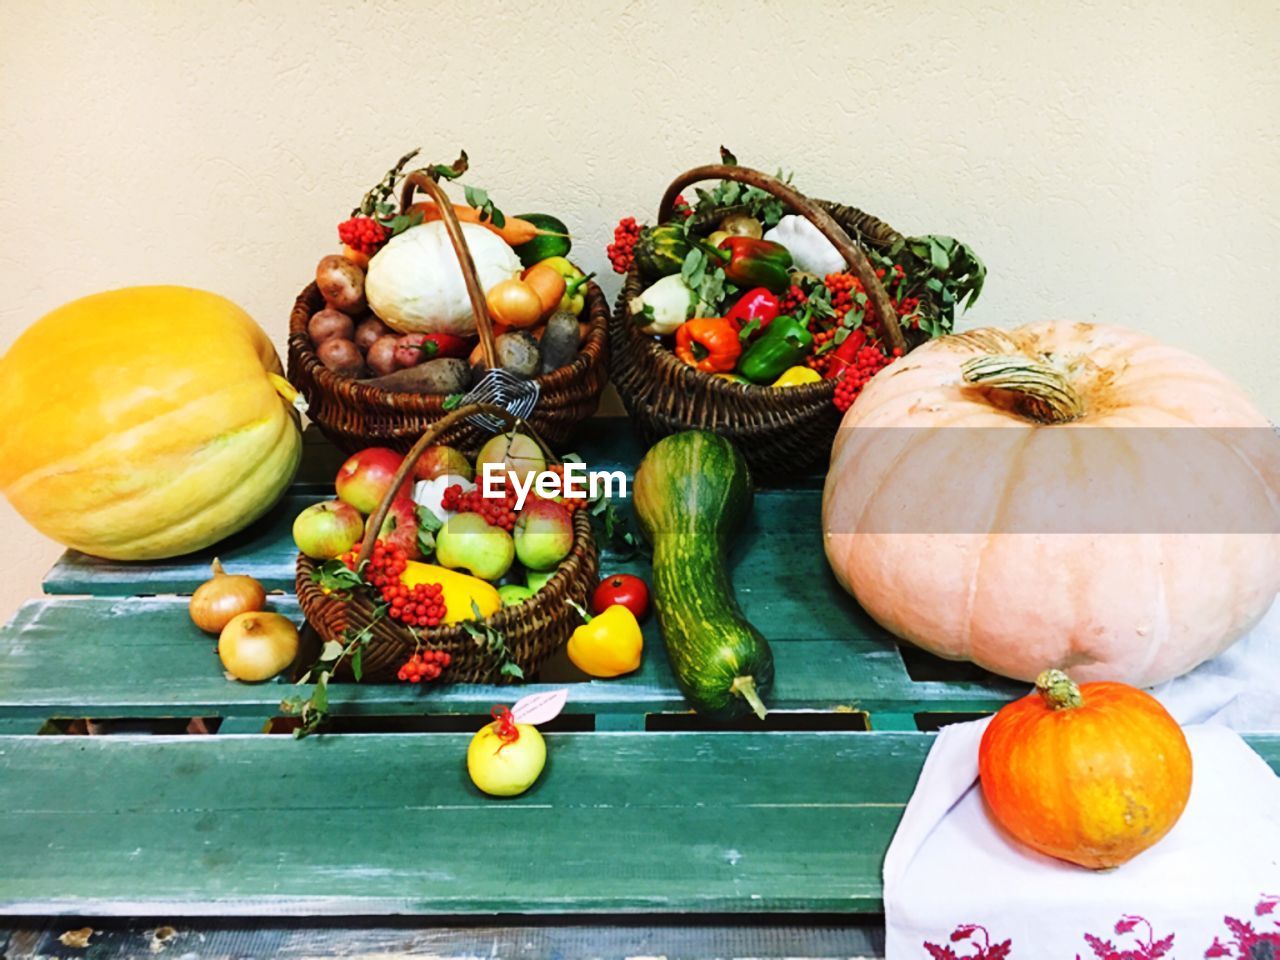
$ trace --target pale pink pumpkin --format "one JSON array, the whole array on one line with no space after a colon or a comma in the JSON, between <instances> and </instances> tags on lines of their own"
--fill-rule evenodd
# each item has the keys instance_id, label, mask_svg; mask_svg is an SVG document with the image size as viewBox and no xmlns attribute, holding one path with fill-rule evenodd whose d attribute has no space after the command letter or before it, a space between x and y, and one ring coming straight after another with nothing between
<instances>
[{"instance_id":1,"label":"pale pink pumpkin","mask_svg":"<svg viewBox=\"0 0 1280 960\"><path fill-rule=\"evenodd\" d=\"M894 634L948 659L968 660L1006 676L1030 681L1047 668L1067 669L1082 682L1111 680L1144 686L1177 676L1224 650L1261 617L1280 588L1280 443L1241 389L1203 360L1121 327L1048 321L1007 331L986 329L940 338L914 351L875 377L846 415L832 452L823 501L826 554L838 579L876 620ZM1136 507L1141 515L1126 532L1103 532L1119 512ZM1240 527L1216 525L1226 516L1246 518Z\"/></svg>"}]
</instances>

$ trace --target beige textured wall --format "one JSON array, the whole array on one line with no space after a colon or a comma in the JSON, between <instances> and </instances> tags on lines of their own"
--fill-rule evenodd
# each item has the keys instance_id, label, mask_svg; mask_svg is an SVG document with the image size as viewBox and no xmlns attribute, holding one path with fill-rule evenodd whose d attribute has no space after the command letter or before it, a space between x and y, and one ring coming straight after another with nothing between
<instances>
[{"instance_id":1,"label":"beige textured wall","mask_svg":"<svg viewBox=\"0 0 1280 960\"><path fill-rule=\"evenodd\" d=\"M443 161L464 145L473 158L472 182L489 187L505 208L558 210L578 233L578 259L599 271L612 222L625 213L650 214L670 174L713 157L721 141L756 166L793 168L803 190L864 206L907 232L948 232L973 242L992 268L987 294L967 322L1009 324L1052 315L1128 323L1200 352L1244 382L1271 417L1280 417L1274 322L1280 248L1280 8L1273 3L1109 2L1069 3L956 0L948 4L758 2L379 2L295 0L0 3L0 348L57 303L102 288L159 280L209 287L242 303L280 340L291 299L333 237L334 222L405 147L419 145ZM0 616L31 594L56 551L0 504Z\"/></svg>"}]
</instances>

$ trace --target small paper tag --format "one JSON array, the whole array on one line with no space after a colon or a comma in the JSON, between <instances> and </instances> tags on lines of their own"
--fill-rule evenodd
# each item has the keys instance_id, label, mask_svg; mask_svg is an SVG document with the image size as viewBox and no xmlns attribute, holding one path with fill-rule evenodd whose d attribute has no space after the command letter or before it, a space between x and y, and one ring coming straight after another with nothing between
<instances>
[{"instance_id":1,"label":"small paper tag","mask_svg":"<svg viewBox=\"0 0 1280 960\"><path fill-rule=\"evenodd\" d=\"M569 688L563 688L558 690L528 695L516 702L511 711L515 722L524 724L537 725L549 722L561 713L567 701Z\"/></svg>"}]
</instances>

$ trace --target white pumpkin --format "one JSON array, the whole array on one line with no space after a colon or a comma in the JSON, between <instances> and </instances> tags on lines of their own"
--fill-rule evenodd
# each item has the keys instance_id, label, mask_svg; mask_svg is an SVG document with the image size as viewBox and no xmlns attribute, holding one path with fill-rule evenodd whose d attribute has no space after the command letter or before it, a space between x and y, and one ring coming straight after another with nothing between
<instances>
[{"instance_id":1,"label":"white pumpkin","mask_svg":"<svg viewBox=\"0 0 1280 960\"><path fill-rule=\"evenodd\" d=\"M466 336L475 332L474 316L459 263L443 223L436 221L413 227L391 239L369 262L365 280L365 293L370 309L388 326L401 333L447 333ZM461 223L462 231L475 264L481 287L486 293L499 283L520 275L522 265L511 247L489 229L475 224Z\"/></svg>"},{"instance_id":2,"label":"white pumpkin","mask_svg":"<svg viewBox=\"0 0 1280 960\"><path fill-rule=\"evenodd\" d=\"M1038 323L1007 331L986 329L940 338L917 349L873 378L846 415L833 448L822 504L826 554L836 576L871 616L892 633L945 658L969 660L1000 674L1029 681L1048 668L1065 669L1080 681L1116 680L1144 687L1176 677L1223 650L1262 617L1280 591L1280 445L1268 422L1234 383L1199 358L1128 330L1084 323Z\"/></svg>"}]
</instances>

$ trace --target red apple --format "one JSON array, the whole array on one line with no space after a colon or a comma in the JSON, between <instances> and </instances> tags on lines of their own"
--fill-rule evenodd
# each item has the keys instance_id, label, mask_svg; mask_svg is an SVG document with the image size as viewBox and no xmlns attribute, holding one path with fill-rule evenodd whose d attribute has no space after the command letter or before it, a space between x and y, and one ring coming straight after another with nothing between
<instances>
[{"instance_id":1,"label":"red apple","mask_svg":"<svg viewBox=\"0 0 1280 960\"><path fill-rule=\"evenodd\" d=\"M537 498L531 498L517 518L514 530L515 552L521 563L530 570L541 571L553 569L570 553L574 542L573 517L569 510L554 501Z\"/></svg>"},{"instance_id":2,"label":"red apple","mask_svg":"<svg viewBox=\"0 0 1280 960\"><path fill-rule=\"evenodd\" d=\"M406 496L397 496L393 501L377 537L379 541L402 548L409 560L421 560L421 552L418 545L419 526L414 502Z\"/></svg>"},{"instance_id":3,"label":"red apple","mask_svg":"<svg viewBox=\"0 0 1280 960\"><path fill-rule=\"evenodd\" d=\"M331 559L349 550L360 540L364 527L364 522L358 511L350 504L339 500L316 503L302 511L295 519L292 530L295 543L301 552L312 559L323 560Z\"/></svg>"},{"instance_id":4,"label":"red apple","mask_svg":"<svg viewBox=\"0 0 1280 960\"><path fill-rule=\"evenodd\" d=\"M392 484L395 473L403 461L403 454L387 448L376 447L363 450L351 456L340 468L335 483L338 497L366 515L373 513ZM409 496L412 488L412 479L408 478L396 496Z\"/></svg>"},{"instance_id":5,"label":"red apple","mask_svg":"<svg viewBox=\"0 0 1280 960\"><path fill-rule=\"evenodd\" d=\"M428 480L447 475L470 481L474 480L474 472L469 460L461 451L447 445L433 445L426 448L414 469L414 477L418 480Z\"/></svg>"}]
</instances>

